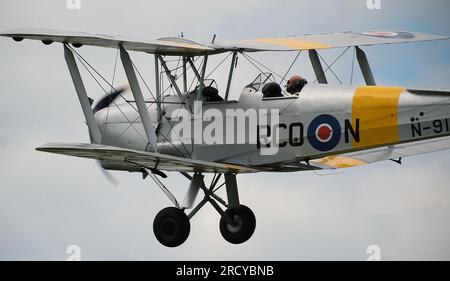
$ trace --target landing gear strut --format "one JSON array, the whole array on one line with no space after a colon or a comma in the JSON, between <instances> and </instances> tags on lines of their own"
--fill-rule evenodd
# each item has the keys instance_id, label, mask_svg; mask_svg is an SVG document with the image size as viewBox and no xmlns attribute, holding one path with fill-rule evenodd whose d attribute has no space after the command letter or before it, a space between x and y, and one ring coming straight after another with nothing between
<instances>
[{"instance_id":1,"label":"landing gear strut","mask_svg":"<svg viewBox=\"0 0 450 281\"><path fill-rule=\"evenodd\" d=\"M186 173L181 173L191 181L188 191L181 206L170 192L153 174L152 177L158 185L175 205L175 207L168 207L160 211L155 218L153 226L155 236L162 245L169 247L176 247L184 243L188 237L190 232L190 220L206 203L210 203L217 211L220 215L219 229L224 239L230 243L235 244L240 244L245 242L251 238L256 228L256 219L254 213L247 206L239 204L239 199L235 174L226 174L216 173L213 178L209 187L206 187L201 173L196 173L192 176ZM201 189L204 193L204 197L194 209L186 216L185 209L192 208L198 192ZM228 203L218 196L215 192L224 185L226 186ZM218 183L223 174L226 181L218 186ZM225 212L222 208L219 204L225 207Z\"/></svg>"}]
</instances>

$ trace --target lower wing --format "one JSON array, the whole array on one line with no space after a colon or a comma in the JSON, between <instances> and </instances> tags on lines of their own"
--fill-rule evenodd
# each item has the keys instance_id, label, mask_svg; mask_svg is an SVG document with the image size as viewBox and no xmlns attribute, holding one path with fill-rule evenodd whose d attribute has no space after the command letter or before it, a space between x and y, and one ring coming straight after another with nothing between
<instances>
[{"instance_id":1,"label":"lower wing","mask_svg":"<svg viewBox=\"0 0 450 281\"><path fill-rule=\"evenodd\" d=\"M173 156L165 154L139 151L112 146L82 143L49 143L36 148L35 150L53 153L99 160L103 163L133 167L135 171L140 168L144 168L168 171L199 172L234 173L244 173L257 172L258 170L252 168L239 165L198 160L187 158Z\"/></svg>"}]
</instances>

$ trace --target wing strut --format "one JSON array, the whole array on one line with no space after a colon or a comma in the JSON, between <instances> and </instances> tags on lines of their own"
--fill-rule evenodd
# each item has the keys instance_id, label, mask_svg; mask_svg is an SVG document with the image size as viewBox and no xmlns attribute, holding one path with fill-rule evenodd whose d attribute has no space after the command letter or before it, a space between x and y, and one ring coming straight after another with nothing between
<instances>
[{"instance_id":1,"label":"wing strut","mask_svg":"<svg viewBox=\"0 0 450 281\"><path fill-rule=\"evenodd\" d=\"M129 55L125 49L120 45L120 54L122 63L133 95L137 106L140 117L141 118L151 151L157 152L157 137L154 129L152 123L151 118L148 112L141 90Z\"/></svg>"},{"instance_id":2,"label":"wing strut","mask_svg":"<svg viewBox=\"0 0 450 281\"><path fill-rule=\"evenodd\" d=\"M157 55L162 66L168 78L178 95L180 99L180 101L183 101L183 96L179 87L178 86L176 81L174 77L171 73L171 72L167 66L166 62L164 60L161 56L162 55Z\"/></svg>"},{"instance_id":3,"label":"wing strut","mask_svg":"<svg viewBox=\"0 0 450 281\"><path fill-rule=\"evenodd\" d=\"M190 65L194 73L198 80L200 85L197 95L196 100L201 100L201 98L202 92L205 87L204 82L204 77L206 70L207 56L205 56L205 61L204 59L202 70L202 74L200 75L193 62L190 58L188 58L188 62Z\"/></svg>"},{"instance_id":4,"label":"wing strut","mask_svg":"<svg viewBox=\"0 0 450 281\"><path fill-rule=\"evenodd\" d=\"M357 46L355 47L357 59L364 78L367 85L371 86L375 86L376 85L367 57L365 53L362 49Z\"/></svg>"},{"instance_id":5,"label":"wing strut","mask_svg":"<svg viewBox=\"0 0 450 281\"><path fill-rule=\"evenodd\" d=\"M162 109L161 108L161 101L162 101L161 97L160 82L159 62L158 55L156 54L154 55L155 71L155 85L156 93L157 113L158 124L160 122L161 118Z\"/></svg>"},{"instance_id":6,"label":"wing strut","mask_svg":"<svg viewBox=\"0 0 450 281\"><path fill-rule=\"evenodd\" d=\"M202 101L203 96L203 92L205 88L204 80L206 75L206 68L208 60L208 55L205 55L204 58L202 67L201 76L200 86L198 90L196 100L198 101Z\"/></svg>"},{"instance_id":7,"label":"wing strut","mask_svg":"<svg viewBox=\"0 0 450 281\"><path fill-rule=\"evenodd\" d=\"M310 51L309 49L309 54L310 60L314 70L318 83L323 84L328 84L327 79L326 77L321 63L317 52L315 49L311 49Z\"/></svg>"},{"instance_id":8,"label":"wing strut","mask_svg":"<svg viewBox=\"0 0 450 281\"><path fill-rule=\"evenodd\" d=\"M73 54L71 50L64 43L64 54L67 65L72 78L73 83L75 87L79 101L86 119L87 124L92 143L93 142L96 144L101 144L101 135L100 130L94 116L83 82L77 65Z\"/></svg>"},{"instance_id":9,"label":"wing strut","mask_svg":"<svg viewBox=\"0 0 450 281\"><path fill-rule=\"evenodd\" d=\"M183 92L186 93L187 93L188 90L187 85L187 59L184 55L183 58L183 67L182 65L183 69Z\"/></svg>"},{"instance_id":10,"label":"wing strut","mask_svg":"<svg viewBox=\"0 0 450 281\"><path fill-rule=\"evenodd\" d=\"M187 60L191 67L195 75L199 82L199 83L203 83L203 79L202 81L201 76L198 71L194 63L191 59L192 58L188 57Z\"/></svg>"},{"instance_id":11,"label":"wing strut","mask_svg":"<svg viewBox=\"0 0 450 281\"><path fill-rule=\"evenodd\" d=\"M236 63L237 55L237 51L233 51L229 73L226 89L224 100L227 101L228 99L231 86L232 79Z\"/></svg>"}]
</instances>

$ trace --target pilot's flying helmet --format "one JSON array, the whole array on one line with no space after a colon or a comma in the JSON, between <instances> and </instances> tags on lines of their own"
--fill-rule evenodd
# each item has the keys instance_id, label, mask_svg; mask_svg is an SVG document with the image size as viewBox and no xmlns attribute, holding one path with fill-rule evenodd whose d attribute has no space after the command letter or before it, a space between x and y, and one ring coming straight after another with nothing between
<instances>
[{"instance_id":1,"label":"pilot's flying helmet","mask_svg":"<svg viewBox=\"0 0 450 281\"><path fill-rule=\"evenodd\" d=\"M306 79L305 79L301 76L297 75L293 75L287 82L286 89L287 92L291 94L295 94L301 91L302 89L307 83Z\"/></svg>"}]
</instances>

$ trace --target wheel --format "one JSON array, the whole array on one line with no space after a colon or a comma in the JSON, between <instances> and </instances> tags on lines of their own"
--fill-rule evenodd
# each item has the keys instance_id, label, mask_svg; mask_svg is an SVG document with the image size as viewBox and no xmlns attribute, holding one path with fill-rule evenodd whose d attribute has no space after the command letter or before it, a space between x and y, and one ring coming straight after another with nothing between
<instances>
[{"instance_id":1,"label":"wheel","mask_svg":"<svg viewBox=\"0 0 450 281\"><path fill-rule=\"evenodd\" d=\"M154 232L155 236L160 243L165 246L170 247L176 247L180 245L188 238L190 231L190 224L189 219L183 210L173 207L168 207L161 210L156 216L154 220L153 227Z\"/></svg>"},{"instance_id":2,"label":"wheel","mask_svg":"<svg viewBox=\"0 0 450 281\"><path fill-rule=\"evenodd\" d=\"M233 244L239 244L243 243L249 239L253 234L255 230L256 224L256 219L254 214L251 209L244 205L238 206L240 207L230 208L225 211L225 216L227 216L235 223L232 225L227 223L223 216L220 220L220 231L224 239L229 242Z\"/></svg>"}]
</instances>

